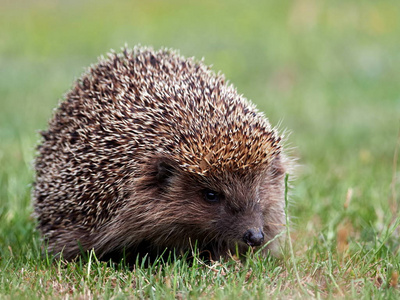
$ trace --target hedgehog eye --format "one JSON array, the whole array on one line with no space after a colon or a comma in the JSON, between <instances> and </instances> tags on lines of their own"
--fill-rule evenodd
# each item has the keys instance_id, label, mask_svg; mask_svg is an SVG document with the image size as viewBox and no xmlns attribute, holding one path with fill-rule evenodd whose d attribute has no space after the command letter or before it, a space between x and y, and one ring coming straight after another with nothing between
<instances>
[{"instance_id":1,"label":"hedgehog eye","mask_svg":"<svg viewBox=\"0 0 400 300\"><path fill-rule=\"evenodd\" d=\"M220 194L212 190L208 189L207 189L203 191L205 200L208 202L213 203L218 203L220 200Z\"/></svg>"}]
</instances>

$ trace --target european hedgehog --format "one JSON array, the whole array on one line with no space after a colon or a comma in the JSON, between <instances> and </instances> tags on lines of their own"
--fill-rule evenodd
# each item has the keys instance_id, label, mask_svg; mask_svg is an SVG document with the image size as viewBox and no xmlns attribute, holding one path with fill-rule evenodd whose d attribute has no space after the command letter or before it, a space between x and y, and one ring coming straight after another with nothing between
<instances>
[{"instance_id":1,"label":"european hedgehog","mask_svg":"<svg viewBox=\"0 0 400 300\"><path fill-rule=\"evenodd\" d=\"M35 162L36 176L33 192L35 215L38 221L38 227L51 252L61 253L66 260L74 259L83 251L94 249L98 258L114 257L128 252L132 255L158 255L167 249L183 252L193 250L195 243L199 251L208 252L213 260L236 253L243 254L251 247L260 247L267 243L266 250L276 251L280 240L275 238L285 226L284 195L284 178L289 161L283 151L282 138L263 115L231 85L225 82L223 75L216 74L201 61L183 58L177 51L163 49L155 52L152 48L137 47L133 50L124 49L118 54L113 52L86 71L58 107L38 148L38 156Z\"/></svg>"}]
</instances>

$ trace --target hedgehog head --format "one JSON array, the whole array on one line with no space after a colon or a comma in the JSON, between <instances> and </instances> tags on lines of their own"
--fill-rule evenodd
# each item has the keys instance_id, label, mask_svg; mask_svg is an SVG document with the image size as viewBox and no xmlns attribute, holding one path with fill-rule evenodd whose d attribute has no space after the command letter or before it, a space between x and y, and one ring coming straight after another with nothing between
<instances>
[{"instance_id":1,"label":"hedgehog head","mask_svg":"<svg viewBox=\"0 0 400 300\"><path fill-rule=\"evenodd\" d=\"M136 194L147 195L146 210L151 202L156 207L151 218L152 230L146 230L149 239L161 250L165 247L181 249L187 252L189 243L197 241L201 251L209 251L213 259L236 252L238 246L239 253L245 253L249 246L260 246L265 242L271 240L282 231L284 223L283 215L284 211L282 200L284 191L283 180L285 169L281 156L277 155L266 163L257 165L251 165L247 168L234 168L229 164L227 169L218 169L218 164L213 165L204 172L196 172L181 165L171 158L161 157L154 157L147 165L140 178L136 183ZM137 215L138 205L134 203L132 217ZM276 252L271 244L270 249Z\"/></svg>"}]
</instances>

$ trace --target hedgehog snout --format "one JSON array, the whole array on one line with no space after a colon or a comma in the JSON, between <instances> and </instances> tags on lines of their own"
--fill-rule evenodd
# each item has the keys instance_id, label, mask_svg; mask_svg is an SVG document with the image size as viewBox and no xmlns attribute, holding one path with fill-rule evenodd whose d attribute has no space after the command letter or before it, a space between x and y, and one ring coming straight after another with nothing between
<instances>
[{"instance_id":1,"label":"hedgehog snout","mask_svg":"<svg viewBox=\"0 0 400 300\"><path fill-rule=\"evenodd\" d=\"M243 236L243 241L250 246L260 246L264 241L264 233L262 229L263 228L251 228L247 230Z\"/></svg>"}]
</instances>

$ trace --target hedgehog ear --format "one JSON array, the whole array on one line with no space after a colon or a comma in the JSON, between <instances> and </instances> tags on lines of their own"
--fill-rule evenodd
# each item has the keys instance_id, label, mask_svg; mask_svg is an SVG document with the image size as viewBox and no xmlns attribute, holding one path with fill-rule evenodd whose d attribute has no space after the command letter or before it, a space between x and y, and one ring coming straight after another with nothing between
<instances>
[{"instance_id":1,"label":"hedgehog ear","mask_svg":"<svg viewBox=\"0 0 400 300\"><path fill-rule=\"evenodd\" d=\"M141 177L137 178L135 190L139 190L141 189L145 190L164 189L170 184L178 169L178 164L169 158L157 156L152 156L154 157L149 158L143 163L141 173Z\"/></svg>"},{"instance_id":2,"label":"hedgehog ear","mask_svg":"<svg viewBox=\"0 0 400 300\"><path fill-rule=\"evenodd\" d=\"M156 175L155 177L160 187L164 187L168 185L169 185L170 182L172 177L176 173L176 169L177 169L176 163L169 159L164 158L160 158L157 160L156 167Z\"/></svg>"},{"instance_id":3,"label":"hedgehog ear","mask_svg":"<svg viewBox=\"0 0 400 300\"><path fill-rule=\"evenodd\" d=\"M270 173L275 177L279 177L285 174L286 172L286 170L282 162L282 159L280 154L278 154L272 161L270 165Z\"/></svg>"}]
</instances>

